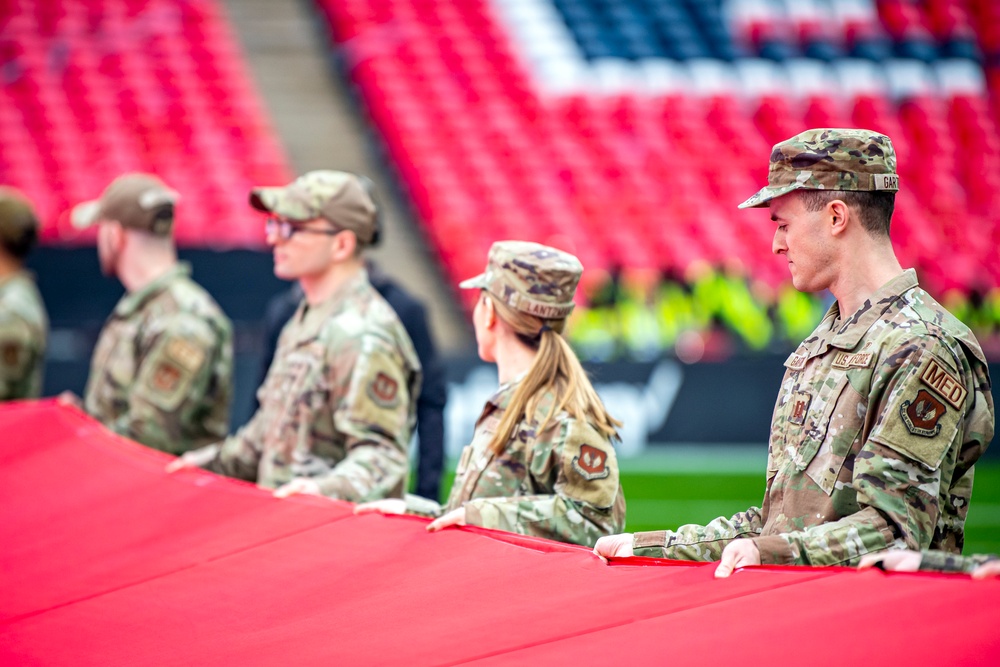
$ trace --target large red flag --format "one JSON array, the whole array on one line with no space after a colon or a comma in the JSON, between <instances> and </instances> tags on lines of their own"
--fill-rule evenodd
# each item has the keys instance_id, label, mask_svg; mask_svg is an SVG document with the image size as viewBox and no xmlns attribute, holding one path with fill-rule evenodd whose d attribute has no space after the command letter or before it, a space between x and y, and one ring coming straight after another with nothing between
<instances>
[{"instance_id":1,"label":"large red flag","mask_svg":"<svg viewBox=\"0 0 1000 667\"><path fill-rule=\"evenodd\" d=\"M606 565L583 548L472 528L427 534L424 520L412 517L352 516L350 504L303 496L280 500L251 485L199 471L164 474L169 457L116 436L77 411L49 401L0 406L0 665L231 665L662 664L713 664L736 660L742 667L786 661L838 665L874 660L911 665L994 664L1000 654L1000 580L974 581L963 575L861 573L841 568L747 568L722 581L713 579L714 565L635 559Z\"/></svg>"}]
</instances>

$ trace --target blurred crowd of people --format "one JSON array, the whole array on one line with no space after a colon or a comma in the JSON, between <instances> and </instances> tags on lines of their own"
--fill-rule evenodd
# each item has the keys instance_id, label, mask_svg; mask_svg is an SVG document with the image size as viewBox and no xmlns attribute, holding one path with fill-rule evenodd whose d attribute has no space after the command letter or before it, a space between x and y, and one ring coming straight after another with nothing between
<instances>
[{"instance_id":1,"label":"blurred crowd of people","mask_svg":"<svg viewBox=\"0 0 1000 667\"><path fill-rule=\"evenodd\" d=\"M667 353L686 363L720 360L736 355L763 352L786 353L812 332L834 299L829 293L814 294L797 291L789 282L777 287L749 277L740 262L734 260L720 267L701 261L692 264L683 275L665 274L654 268L626 268L611 272L598 269L588 271L581 286L583 303L575 310L567 336L580 357L589 362L652 361ZM1000 360L1000 286L979 290L947 289L940 301L976 334L989 360Z\"/></svg>"}]
</instances>

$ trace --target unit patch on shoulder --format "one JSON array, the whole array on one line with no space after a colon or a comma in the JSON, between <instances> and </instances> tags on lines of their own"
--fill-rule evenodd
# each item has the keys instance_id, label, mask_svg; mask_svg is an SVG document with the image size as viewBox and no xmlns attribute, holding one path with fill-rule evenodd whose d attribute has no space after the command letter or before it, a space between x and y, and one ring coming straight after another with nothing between
<instances>
[{"instance_id":1,"label":"unit patch on shoulder","mask_svg":"<svg viewBox=\"0 0 1000 667\"><path fill-rule=\"evenodd\" d=\"M189 341L182 338L173 338L167 343L165 351L167 355L177 362L180 366L189 371L195 371L200 368L205 356L204 352L200 347Z\"/></svg>"},{"instance_id":2,"label":"unit patch on shoulder","mask_svg":"<svg viewBox=\"0 0 1000 667\"><path fill-rule=\"evenodd\" d=\"M182 375L182 371L174 364L168 361L161 361L157 366L151 379L152 388L158 392L167 393L173 392L177 387Z\"/></svg>"},{"instance_id":3,"label":"unit patch on shoulder","mask_svg":"<svg viewBox=\"0 0 1000 667\"><path fill-rule=\"evenodd\" d=\"M863 368L870 365L873 357L873 353L850 353L840 352L835 357L832 366L836 369Z\"/></svg>"},{"instance_id":4,"label":"unit patch on shoulder","mask_svg":"<svg viewBox=\"0 0 1000 667\"><path fill-rule=\"evenodd\" d=\"M380 371L373 380L368 388L368 394L376 404L382 407L389 408L394 407L397 403L398 385L397 381L390 377L385 373Z\"/></svg>"},{"instance_id":5,"label":"unit patch on shoulder","mask_svg":"<svg viewBox=\"0 0 1000 667\"><path fill-rule=\"evenodd\" d=\"M941 426L938 422L947 410L945 405L925 389L920 389L913 400L906 400L901 403L900 414L902 420L911 434L927 437L935 437L941 430Z\"/></svg>"},{"instance_id":6,"label":"unit patch on shoulder","mask_svg":"<svg viewBox=\"0 0 1000 667\"><path fill-rule=\"evenodd\" d=\"M968 391L960 381L931 357L920 372L920 380L959 411L961 410Z\"/></svg>"},{"instance_id":7,"label":"unit patch on shoulder","mask_svg":"<svg viewBox=\"0 0 1000 667\"><path fill-rule=\"evenodd\" d=\"M574 469L580 476L589 481L608 477L611 471L607 466L607 454L599 449L590 445L584 444L580 448L579 454L572 459L572 465Z\"/></svg>"}]
</instances>

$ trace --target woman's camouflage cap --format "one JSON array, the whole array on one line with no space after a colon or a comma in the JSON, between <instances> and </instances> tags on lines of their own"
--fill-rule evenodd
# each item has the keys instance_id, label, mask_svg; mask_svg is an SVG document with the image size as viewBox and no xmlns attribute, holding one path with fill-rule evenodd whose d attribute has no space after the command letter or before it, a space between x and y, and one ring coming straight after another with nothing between
<instances>
[{"instance_id":1,"label":"woman's camouflage cap","mask_svg":"<svg viewBox=\"0 0 1000 667\"><path fill-rule=\"evenodd\" d=\"M322 218L339 228L353 231L360 243L370 244L375 237L377 225L375 204L359 177L352 173L332 170L319 170L306 173L284 187L257 187L250 192L250 203L255 209L298 221L305 221Z\"/></svg>"},{"instance_id":2,"label":"woman's camouflage cap","mask_svg":"<svg viewBox=\"0 0 1000 667\"><path fill-rule=\"evenodd\" d=\"M460 287L485 289L505 304L519 311L544 319L561 319L567 317L574 308L573 297L584 267L575 256L557 249L531 242L515 241L501 241L493 244L490 250L485 273L460 283Z\"/></svg>"},{"instance_id":3,"label":"woman's camouflage cap","mask_svg":"<svg viewBox=\"0 0 1000 667\"><path fill-rule=\"evenodd\" d=\"M812 189L842 191L898 191L899 181L896 171L896 157L890 137L873 131L860 129L821 128L808 130L774 146L770 159L768 185L739 205L740 209L766 206L770 200L798 189Z\"/></svg>"}]
</instances>

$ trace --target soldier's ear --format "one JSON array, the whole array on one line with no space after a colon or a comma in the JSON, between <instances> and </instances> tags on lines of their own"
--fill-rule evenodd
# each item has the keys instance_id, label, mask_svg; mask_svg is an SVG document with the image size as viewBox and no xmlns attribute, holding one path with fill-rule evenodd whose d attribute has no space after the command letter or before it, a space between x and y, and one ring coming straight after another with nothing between
<instances>
[{"instance_id":1,"label":"soldier's ear","mask_svg":"<svg viewBox=\"0 0 1000 667\"><path fill-rule=\"evenodd\" d=\"M487 328L491 328L495 323L497 319L496 313L493 301L484 291L481 298L484 300L484 307L485 323Z\"/></svg>"},{"instance_id":2,"label":"soldier's ear","mask_svg":"<svg viewBox=\"0 0 1000 667\"><path fill-rule=\"evenodd\" d=\"M834 236L838 236L844 233L852 216L852 212L845 202L839 199L834 199L827 204L827 211L829 218L831 232Z\"/></svg>"},{"instance_id":3,"label":"soldier's ear","mask_svg":"<svg viewBox=\"0 0 1000 667\"><path fill-rule=\"evenodd\" d=\"M357 238L354 232L350 230L344 230L333 237L332 249L333 259L336 261L345 261L356 256L359 250Z\"/></svg>"}]
</instances>

